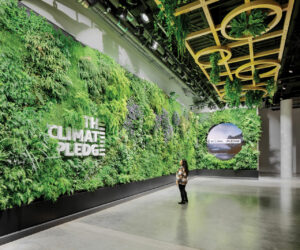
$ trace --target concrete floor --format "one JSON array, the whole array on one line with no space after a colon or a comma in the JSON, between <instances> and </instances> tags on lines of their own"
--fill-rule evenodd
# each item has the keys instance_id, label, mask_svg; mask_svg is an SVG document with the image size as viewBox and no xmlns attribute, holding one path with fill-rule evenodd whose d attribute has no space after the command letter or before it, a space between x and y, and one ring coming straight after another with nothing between
<instances>
[{"instance_id":1,"label":"concrete floor","mask_svg":"<svg viewBox=\"0 0 300 250\"><path fill-rule=\"evenodd\" d=\"M5 245L0 246L0 250L58 250L62 249L75 250L79 249L90 250L109 249L128 250L185 250L190 249L217 250L249 250L273 250L277 249L288 250L295 250L300 249L300 184L299 180L287 181L282 181L274 179L266 179L254 180L207 178L198 177L191 180L187 187L189 198L189 205L178 205L179 193L176 186L170 187L138 198L99 212L18 240Z\"/></svg>"}]
</instances>

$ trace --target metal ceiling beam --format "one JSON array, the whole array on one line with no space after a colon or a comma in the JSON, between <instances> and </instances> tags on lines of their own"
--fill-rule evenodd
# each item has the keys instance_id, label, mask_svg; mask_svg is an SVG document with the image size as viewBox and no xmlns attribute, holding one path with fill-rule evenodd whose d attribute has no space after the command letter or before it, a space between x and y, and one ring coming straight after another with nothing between
<instances>
[{"instance_id":1,"label":"metal ceiling beam","mask_svg":"<svg viewBox=\"0 0 300 250\"><path fill-rule=\"evenodd\" d=\"M270 39L282 36L283 32L283 30L278 30L273 32L267 33L255 38L253 38L253 42L259 42ZM247 44L249 42L245 40L241 40L239 41L226 44L227 47L232 48L243 46Z\"/></svg>"},{"instance_id":2,"label":"metal ceiling beam","mask_svg":"<svg viewBox=\"0 0 300 250\"><path fill-rule=\"evenodd\" d=\"M270 50L257 53L253 55L254 58L258 58L271 55L279 53L279 48L275 49ZM229 60L228 63L229 64L235 63L248 60L250 59L250 55L246 55L246 56L237 57ZM208 68L211 68L211 65L207 66L205 66L206 70Z\"/></svg>"},{"instance_id":3,"label":"metal ceiling beam","mask_svg":"<svg viewBox=\"0 0 300 250\"><path fill-rule=\"evenodd\" d=\"M215 27L212 17L209 10L207 6L207 4L205 0L200 0L200 1L202 4L202 8L203 10L213 35L217 46L221 46L221 43L216 30ZM231 71L227 62L224 63L224 64L227 71L230 79L233 80L232 73L231 75ZM225 57L224 52L221 51L220 53L222 58L224 59Z\"/></svg>"},{"instance_id":4,"label":"metal ceiling beam","mask_svg":"<svg viewBox=\"0 0 300 250\"><path fill-rule=\"evenodd\" d=\"M176 9L174 15L174 16L178 16L192 11L200 8L204 6L203 5L199 0L193 2ZM207 3L205 4L209 4L207 5L214 3L214 2L218 2L220 0L209 0L205 2Z\"/></svg>"},{"instance_id":5,"label":"metal ceiling beam","mask_svg":"<svg viewBox=\"0 0 300 250\"><path fill-rule=\"evenodd\" d=\"M218 32L221 28L221 25L214 25L214 23L208 7L212 0L199 0L181 7L175 10L174 15L176 16L202 8L205 17L201 18L207 21L209 28L202 29L188 34L185 43L188 50L209 81L210 79L209 73L206 70L212 67L209 65L201 64L198 60L200 55L202 55L202 51L194 51L191 46L196 47L203 47L203 44L198 44L194 42L197 38L206 36L212 34L216 45L220 47L217 51L221 54L222 62L226 69L226 72L222 72L220 76L229 76L232 81L233 79L231 69L229 68L229 64L250 60L248 68L243 70L243 72L252 71L253 76L255 68L260 69L267 68L271 65L257 65L255 58L263 57L278 54L278 62L280 62L282 58L285 44L293 7L295 0L289 0L287 4L279 6L279 4L269 0L252 1L248 0L244 0L245 4L244 7L238 7L233 11L229 12L234 16L235 11L239 14L241 9L245 8L248 14L250 13L250 9L255 8L254 6L266 6L267 9L270 4L272 10L267 15L276 15L277 21L274 21L269 24L269 29L279 22L278 18L281 18L282 11L286 11L283 29L278 31L270 32L257 37L250 37L247 39L231 42L227 44L223 44L221 49L221 43ZM279 48L260 52L255 54L254 51L254 43L276 38L281 36L281 40ZM225 56L225 52L230 53L230 48L238 48L246 45L249 46L248 55L233 58L226 61ZM251 77L252 84L247 87L248 88L243 87L243 90L263 90L266 94L266 89L262 87L265 85L258 86ZM223 99L224 95L221 90L217 87L223 84L221 81L218 85L212 84L219 96ZM273 70L272 75L276 75L273 79L277 80L279 72L279 67ZM227 22L223 21L222 34L229 39L232 39L224 35L224 25L228 25L228 14L226 17ZM211 49L211 53L216 51L213 46ZM213 2L218 2L217 0L213 0ZM276 8L272 8L273 4ZM234 70L234 73L239 71ZM269 73L268 77L272 76Z\"/></svg>"},{"instance_id":6,"label":"metal ceiling beam","mask_svg":"<svg viewBox=\"0 0 300 250\"><path fill-rule=\"evenodd\" d=\"M190 33L191 34L188 34L186 39L189 40L193 39L206 35L211 34L212 32L210 28L205 28L207 29L204 29ZM217 24L219 25L215 25L215 27L216 31L220 31L221 29L221 24ZM288 6L287 4L282 6L282 11L286 11L288 10ZM267 15L271 16L269 15L274 15L275 13L276 12L271 12Z\"/></svg>"},{"instance_id":7,"label":"metal ceiling beam","mask_svg":"<svg viewBox=\"0 0 300 250\"><path fill-rule=\"evenodd\" d=\"M271 65L267 64L268 65L262 65L256 66L256 68L257 70L262 69L273 67L275 66ZM226 72L221 72L220 74L221 78L222 76L226 76L229 74ZM248 69L241 71L244 72L242 73L247 72L252 70L249 68ZM235 74L236 70L235 70L231 72L233 73L231 74Z\"/></svg>"}]
</instances>

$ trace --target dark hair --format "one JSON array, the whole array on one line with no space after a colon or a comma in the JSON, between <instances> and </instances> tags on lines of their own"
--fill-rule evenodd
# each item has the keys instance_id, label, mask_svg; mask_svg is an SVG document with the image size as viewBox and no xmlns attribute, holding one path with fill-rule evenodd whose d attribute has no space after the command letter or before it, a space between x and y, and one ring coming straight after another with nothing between
<instances>
[{"instance_id":1,"label":"dark hair","mask_svg":"<svg viewBox=\"0 0 300 250\"><path fill-rule=\"evenodd\" d=\"M182 159L182 165L184 168L187 175L189 174L188 164L186 159Z\"/></svg>"}]
</instances>

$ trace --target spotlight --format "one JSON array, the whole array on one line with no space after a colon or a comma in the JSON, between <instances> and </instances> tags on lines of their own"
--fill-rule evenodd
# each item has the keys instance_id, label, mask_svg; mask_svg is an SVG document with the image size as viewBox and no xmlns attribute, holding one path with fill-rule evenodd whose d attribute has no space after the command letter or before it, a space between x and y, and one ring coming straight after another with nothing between
<instances>
[{"instance_id":1,"label":"spotlight","mask_svg":"<svg viewBox=\"0 0 300 250\"><path fill-rule=\"evenodd\" d=\"M157 41L154 40L151 47L152 50L157 50L159 45Z\"/></svg>"},{"instance_id":2,"label":"spotlight","mask_svg":"<svg viewBox=\"0 0 300 250\"><path fill-rule=\"evenodd\" d=\"M123 7L119 7L118 10L118 15L121 20L126 21L128 12L127 9Z\"/></svg>"},{"instance_id":3,"label":"spotlight","mask_svg":"<svg viewBox=\"0 0 300 250\"><path fill-rule=\"evenodd\" d=\"M286 87L284 86L281 88L284 90L286 90Z\"/></svg>"},{"instance_id":4,"label":"spotlight","mask_svg":"<svg viewBox=\"0 0 300 250\"><path fill-rule=\"evenodd\" d=\"M142 13L140 14L142 21L146 24L147 24L151 21L150 20L147 14L146 13Z\"/></svg>"},{"instance_id":5,"label":"spotlight","mask_svg":"<svg viewBox=\"0 0 300 250\"><path fill-rule=\"evenodd\" d=\"M165 62L169 61L168 60L168 56L167 55L163 57L162 56L162 60Z\"/></svg>"},{"instance_id":6,"label":"spotlight","mask_svg":"<svg viewBox=\"0 0 300 250\"><path fill-rule=\"evenodd\" d=\"M144 31L144 28L140 26L139 28L138 26L135 32L135 35L138 36L139 36L143 35Z\"/></svg>"},{"instance_id":7,"label":"spotlight","mask_svg":"<svg viewBox=\"0 0 300 250\"><path fill-rule=\"evenodd\" d=\"M85 0L77 0L78 4L79 2L83 7L88 8L89 6L89 2Z\"/></svg>"},{"instance_id":8,"label":"spotlight","mask_svg":"<svg viewBox=\"0 0 300 250\"><path fill-rule=\"evenodd\" d=\"M292 74L293 72L294 71L290 69L289 72L290 73Z\"/></svg>"},{"instance_id":9,"label":"spotlight","mask_svg":"<svg viewBox=\"0 0 300 250\"><path fill-rule=\"evenodd\" d=\"M93 6L98 2L95 0L77 0L77 2L81 4L83 7L88 8Z\"/></svg>"},{"instance_id":10,"label":"spotlight","mask_svg":"<svg viewBox=\"0 0 300 250\"><path fill-rule=\"evenodd\" d=\"M104 14L108 14L108 13L112 12L112 8L110 2L108 0L104 0L103 3L104 9L105 7Z\"/></svg>"},{"instance_id":11,"label":"spotlight","mask_svg":"<svg viewBox=\"0 0 300 250\"><path fill-rule=\"evenodd\" d=\"M111 12L112 10L113 9L109 6L107 6L105 10L104 14L107 14Z\"/></svg>"}]
</instances>

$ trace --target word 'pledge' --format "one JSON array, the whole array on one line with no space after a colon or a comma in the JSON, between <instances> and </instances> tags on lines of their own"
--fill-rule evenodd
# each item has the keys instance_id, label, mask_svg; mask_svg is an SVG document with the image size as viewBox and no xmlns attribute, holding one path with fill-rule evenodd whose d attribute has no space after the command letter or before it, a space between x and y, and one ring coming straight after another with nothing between
<instances>
[{"instance_id":1,"label":"word 'pledge'","mask_svg":"<svg viewBox=\"0 0 300 250\"><path fill-rule=\"evenodd\" d=\"M58 147L58 152L67 156L87 156L91 155L96 156L105 156L105 127L99 123L98 119L92 117L84 116L85 122L85 129L62 128L62 126L54 125L48 125L48 135L52 138L59 140Z\"/></svg>"}]
</instances>

